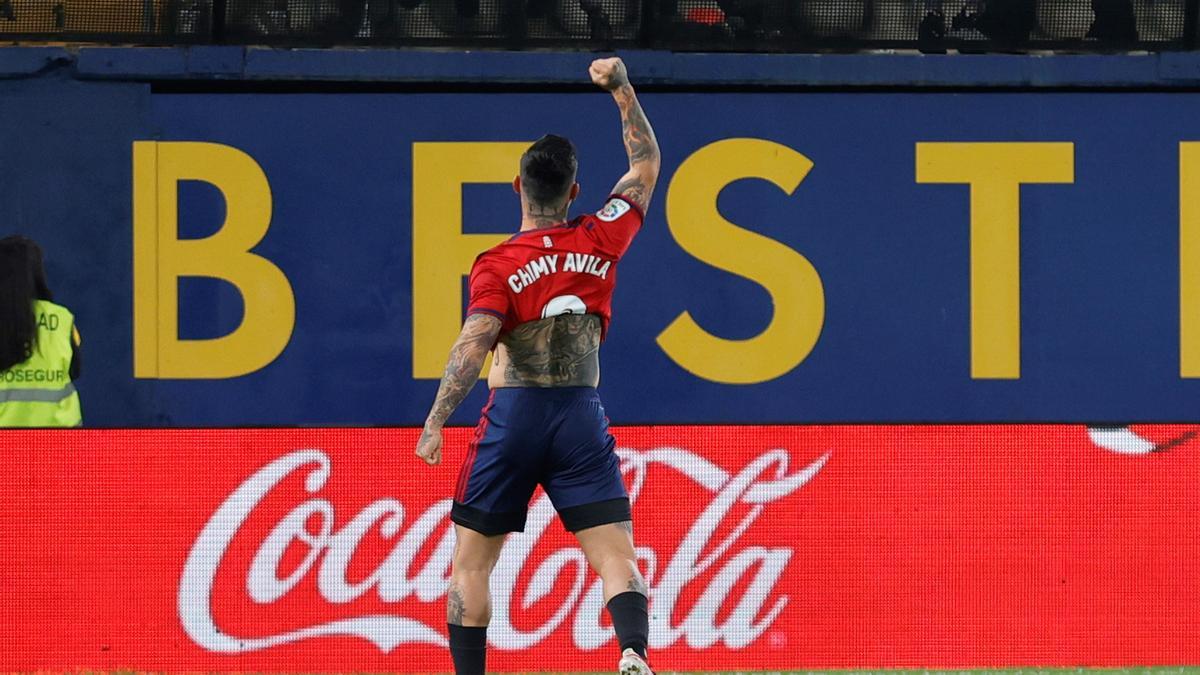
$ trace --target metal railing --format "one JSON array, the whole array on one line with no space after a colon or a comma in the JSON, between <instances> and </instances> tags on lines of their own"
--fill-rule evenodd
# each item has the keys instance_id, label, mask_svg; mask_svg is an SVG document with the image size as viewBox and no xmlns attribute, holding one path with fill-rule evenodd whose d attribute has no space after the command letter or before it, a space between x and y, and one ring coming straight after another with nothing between
<instances>
[{"instance_id":1,"label":"metal railing","mask_svg":"<svg viewBox=\"0 0 1200 675\"><path fill-rule=\"evenodd\" d=\"M1199 0L0 0L0 41L107 42L161 44L256 44L290 46L327 46L346 45L609 49L632 46L680 51L857 51L867 49L917 49L928 52L1061 50L1087 52L1196 49Z\"/></svg>"}]
</instances>

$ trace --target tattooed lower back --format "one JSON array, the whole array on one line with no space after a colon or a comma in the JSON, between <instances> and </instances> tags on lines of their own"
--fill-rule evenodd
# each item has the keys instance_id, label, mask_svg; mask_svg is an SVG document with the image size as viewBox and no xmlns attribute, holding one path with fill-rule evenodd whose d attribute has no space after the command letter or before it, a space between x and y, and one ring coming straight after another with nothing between
<instances>
[{"instance_id":1,"label":"tattooed lower back","mask_svg":"<svg viewBox=\"0 0 1200 675\"><path fill-rule=\"evenodd\" d=\"M522 324L500 339L489 381L491 387L520 386L543 387L572 386L597 386L599 378L600 317L593 315L575 315L567 314Z\"/></svg>"}]
</instances>

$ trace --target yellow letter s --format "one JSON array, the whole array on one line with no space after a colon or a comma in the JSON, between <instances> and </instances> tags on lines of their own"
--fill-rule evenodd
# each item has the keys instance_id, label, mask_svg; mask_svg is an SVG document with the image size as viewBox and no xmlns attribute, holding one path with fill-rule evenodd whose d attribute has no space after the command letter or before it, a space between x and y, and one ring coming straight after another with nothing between
<instances>
[{"instance_id":1,"label":"yellow letter s","mask_svg":"<svg viewBox=\"0 0 1200 675\"><path fill-rule=\"evenodd\" d=\"M710 143L688 157L674 174L665 202L669 228L681 248L702 261L758 283L770 293L775 311L769 325L755 337L742 340L723 339L703 330L686 310L682 313L656 338L659 345L679 366L699 377L726 384L755 384L783 376L803 361L814 347L823 327L825 301L821 279L812 264L801 254L775 240L737 226L721 216L717 208L717 197L724 187L739 179L753 177L768 180L790 196L814 165L809 159L789 147L763 139L737 138Z\"/></svg>"}]
</instances>

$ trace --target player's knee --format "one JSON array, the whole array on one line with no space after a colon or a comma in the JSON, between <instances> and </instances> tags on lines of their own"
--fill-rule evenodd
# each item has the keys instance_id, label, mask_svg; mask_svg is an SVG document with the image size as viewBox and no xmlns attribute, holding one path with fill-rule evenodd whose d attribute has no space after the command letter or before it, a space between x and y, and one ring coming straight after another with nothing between
<instances>
[{"instance_id":1,"label":"player's knee","mask_svg":"<svg viewBox=\"0 0 1200 675\"><path fill-rule=\"evenodd\" d=\"M622 551L614 549L599 552L593 561L594 570L603 577L616 576L640 576L636 560L631 556Z\"/></svg>"},{"instance_id":2,"label":"player's knee","mask_svg":"<svg viewBox=\"0 0 1200 675\"><path fill-rule=\"evenodd\" d=\"M454 565L451 570L451 580L465 586L473 588L482 587L487 588L490 577L491 568L481 569L462 568Z\"/></svg>"},{"instance_id":3,"label":"player's knee","mask_svg":"<svg viewBox=\"0 0 1200 675\"><path fill-rule=\"evenodd\" d=\"M487 575L491 573L498 561L498 555L483 555L461 550L455 552L452 561L452 573L472 574L476 575L480 574Z\"/></svg>"},{"instance_id":4,"label":"player's knee","mask_svg":"<svg viewBox=\"0 0 1200 675\"><path fill-rule=\"evenodd\" d=\"M615 573L625 574L640 579L642 576L635 559L627 557L618 557L613 559L612 563Z\"/></svg>"},{"instance_id":5,"label":"player's knee","mask_svg":"<svg viewBox=\"0 0 1200 675\"><path fill-rule=\"evenodd\" d=\"M613 556L602 563L596 570L604 584L606 600L625 592L632 591L648 596L648 586L635 561L621 556Z\"/></svg>"},{"instance_id":6,"label":"player's knee","mask_svg":"<svg viewBox=\"0 0 1200 675\"><path fill-rule=\"evenodd\" d=\"M457 558L452 561L452 569L463 573L476 574L482 574L486 575L491 573L495 567L497 560L493 558L473 558L465 557L461 559Z\"/></svg>"}]
</instances>

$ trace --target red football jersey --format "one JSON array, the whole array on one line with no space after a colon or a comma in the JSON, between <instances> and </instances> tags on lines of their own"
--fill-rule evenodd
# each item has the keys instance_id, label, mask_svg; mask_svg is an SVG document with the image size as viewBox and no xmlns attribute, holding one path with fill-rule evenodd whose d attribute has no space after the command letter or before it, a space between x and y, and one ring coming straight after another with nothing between
<instances>
[{"instance_id":1,"label":"red football jersey","mask_svg":"<svg viewBox=\"0 0 1200 675\"><path fill-rule=\"evenodd\" d=\"M487 313L502 320L501 334L508 333L520 324L562 314L596 314L601 318L602 338L606 335L611 316L611 300L616 281L616 266L641 226L643 215L637 206L620 195L613 195L599 212L581 216L556 227L521 232L477 257L469 278L470 297L466 314Z\"/></svg>"}]
</instances>

